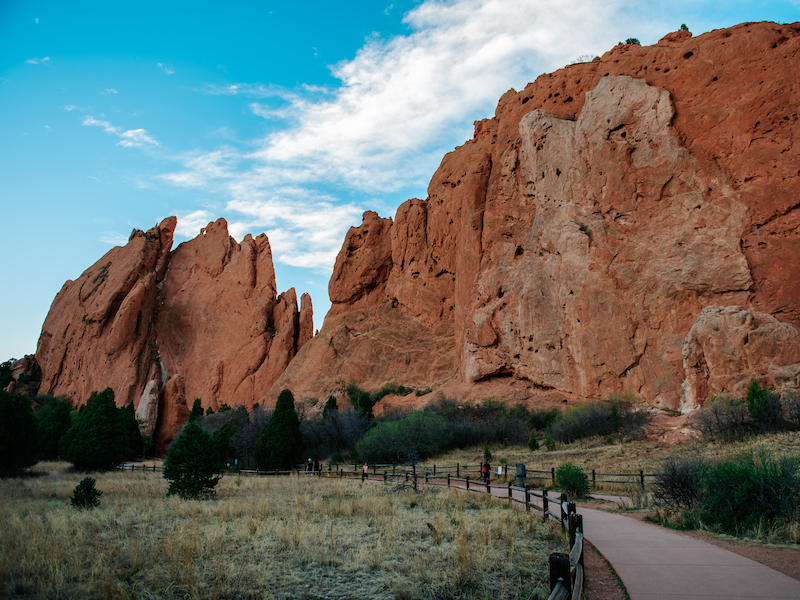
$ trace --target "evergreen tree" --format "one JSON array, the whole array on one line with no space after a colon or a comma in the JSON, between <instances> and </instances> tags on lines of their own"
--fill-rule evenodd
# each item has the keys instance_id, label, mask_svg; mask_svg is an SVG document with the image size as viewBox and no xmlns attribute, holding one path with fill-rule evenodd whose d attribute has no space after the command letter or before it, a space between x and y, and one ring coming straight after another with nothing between
<instances>
[{"instance_id":1,"label":"evergreen tree","mask_svg":"<svg viewBox=\"0 0 800 600\"><path fill-rule=\"evenodd\" d=\"M11 473L35 465L39 439L38 423L31 407L30 400L27 396L0 391L0 473Z\"/></svg>"},{"instance_id":2,"label":"evergreen tree","mask_svg":"<svg viewBox=\"0 0 800 600\"><path fill-rule=\"evenodd\" d=\"M302 461L303 444L298 417L294 407L294 399L290 390L286 389L280 393L272 416L261 432L254 448L254 459L258 468L270 470L275 469L288 470L293 465Z\"/></svg>"},{"instance_id":3,"label":"evergreen tree","mask_svg":"<svg viewBox=\"0 0 800 600\"><path fill-rule=\"evenodd\" d=\"M39 457L46 460L57 460L59 453L59 441L70 428L72 424L71 414L73 410L71 405L68 401L61 399L54 399L45 403L43 407L36 413L40 433L39 442Z\"/></svg>"},{"instance_id":4,"label":"evergreen tree","mask_svg":"<svg viewBox=\"0 0 800 600\"><path fill-rule=\"evenodd\" d=\"M335 397L331 395L326 402L325 407L324 405L322 416L324 420L329 413L333 411L338 411L338 406L337 401Z\"/></svg>"},{"instance_id":5,"label":"evergreen tree","mask_svg":"<svg viewBox=\"0 0 800 600\"><path fill-rule=\"evenodd\" d=\"M122 424L127 434L127 447L124 458L131 459L141 455L144 449L144 442L135 413L133 402L130 402L125 408L119 408Z\"/></svg>"},{"instance_id":6,"label":"evergreen tree","mask_svg":"<svg viewBox=\"0 0 800 600\"><path fill-rule=\"evenodd\" d=\"M108 387L102 392L93 392L86 404L79 413L76 421L63 437L59 445L62 456L80 470L109 469L126 460L134 457L142 451L143 441L136 421L132 403L125 407L117 409L114 400L114 391Z\"/></svg>"},{"instance_id":7,"label":"evergreen tree","mask_svg":"<svg viewBox=\"0 0 800 600\"><path fill-rule=\"evenodd\" d=\"M200 428L196 421L190 421L184 428L180 436L173 444L165 461L163 474L164 478L170 481L167 495L177 495L183 498L199 498L213 495L214 489L220 478L218 464L215 455L214 441L211 436Z\"/></svg>"},{"instance_id":8,"label":"evergreen tree","mask_svg":"<svg viewBox=\"0 0 800 600\"><path fill-rule=\"evenodd\" d=\"M194 421L203 416L204 414L201 404L201 399L197 397L194 401L191 411L189 415L188 421Z\"/></svg>"}]
</instances>

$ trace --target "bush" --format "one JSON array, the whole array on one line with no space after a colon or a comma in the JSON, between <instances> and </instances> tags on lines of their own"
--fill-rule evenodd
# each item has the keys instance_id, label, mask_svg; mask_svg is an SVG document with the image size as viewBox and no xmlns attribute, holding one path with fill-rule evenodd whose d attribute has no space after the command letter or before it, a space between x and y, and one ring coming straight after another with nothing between
<instances>
[{"instance_id":1,"label":"bush","mask_svg":"<svg viewBox=\"0 0 800 600\"><path fill-rule=\"evenodd\" d=\"M96 489L95 485L96 483L95 479L90 477L86 477L76 486L70 500L70 505L78 509L91 509L98 506L103 492Z\"/></svg>"},{"instance_id":2,"label":"bush","mask_svg":"<svg viewBox=\"0 0 800 600\"><path fill-rule=\"evenodd\" d=\"M598 435L606 436L617 434L626 437L637 437L642 433L644 426L650 419L649 412L642 410L636 410L637 397L631 393L615 393L610 395L608 399L580 404L565 411L560 419L553 422L550 429L552 437L556 442L569 443L581 439Z\"/></svg>"},{"instance_id":3,"label":"bush","mask_svg":"<svg viewBox=\"0 0 800 600\"><path fill-rule=\"evenodd\" d=\"M640 46L641 44L639 39L635 38L627 38L625 42L625 44L635 45Z\"/></svg>"},{"instance_id":4,"label":"bush","mask_svg":"<svg viewBox=\"0 0 800 600\"><path fill-rule=\"evenodd\" d=\"M32 466L36 463L36 458L38 450L39 436L38 422L32 410L30 400L27 396L0 391L0 473L13 473Z\"/></svg>"},{"instance_id":5,"label":"bush","mask_svg":"<svg viewBox=\"0 0 800 600\"><path fill-rule=\"evenodd\" d=\"M583 498L588 495L591 489L588 475L579 467L571 463L567 463L556 469L556 485L571 498Z\"/></svg>"},{"instance_id":6,"label":"bush","mask_svg":"<svg viewBox=\"0 0 800 600\"><path fill-rule=\"evenodd\" d=\"M690 424L697 429L706 437L720 441L730 442L744 439L749 430L749 416L747 407L740 400L726 396L716 396L708 399L703 407L694 412L690 420Z\"/></svg>"},{"instance_id":7,"label":"bush","mask_svg":"<svg viewBox=\"0 0 800 600\"><path fill-rule=\"evenodd\" d=\"M557 408L551 408L547 409L537 409L530 414L529 421L530 427L535 430L544 431L561 417L561 411Z\"/></svg>"},{"instance_id":8,"label":"bush","mask_svg":"<svg viewBox=\"0 0 800 600\"><path fill-rule=\"evenodd\" d=\"M793 389L785 392L782 404L783 406L783 415L789 429L795 431L800 431L800 390Z\"/></svg>"},{"instance_id":9,"label":"bush","mask_svg":"<svg viewBox=\"0 0 800 600\"><path fill-rule=\"evenodd\" d=\"M705 492L701 507L703 522L724 531L743 532L757 527L763 523L770 524L779 520L797 520L800 516L800 460L796 457L773 458L764 449L744 453L735 459L711 464L703 471L703 485Z\"/></svg>"},{"instance_id":10,"label":"bush","mask_svg":"<svg viewBox=\"0 0 800 600\"><path fill-rule=\"evenodd\" d=\"M204 416L203 410L201 404L201 398L196 398L193 403L193 405L189 415L188 421L194 421Z\"/></svg>"},{"instance_id":11,"label":"bush","mask_svg":"<svg viewBox=\"0 0 800 600\"><path fill-rule=\"evenodd\" d=\"M258 468L270 470L286 470L291 469L293 465L302 461L303 449L303 441L298 417L294 407L294 398L290 390L286 389L280 393L273 413L269 421L264 427L255 445L254 452L254 458Z\"/></svg>"},{"instance_id":12,"label":"bush","mask_svg":"<svg viewBox=\"0 0 800 600\"><path fill-rule=\"evenodd\" d=\"M418 411L409 414L396 421L383 421L370 428L365 435L356 445L356 450L361 458L370 462L396 463L409 462L414 463L439 453L447 447L448 437L447 425L443 417L432 412Z\"/></svg>"},{"instance_id":13,"label":"bush","mask_svg":"<svg viewBox=\"0 0 800 600\"><path fill-rule=\"evenodd\" d=\"M529 439L527 444L528 446L531 451L535 451L539 450L540 446L536 437L536 432L532 432Z\"/></svg>"},{"instance_id":14,"label":"bush","mask_svg":"<svg viewBox=\"0 0 800 600\"><path fill-rule=\"evenodd\" d=\"M184 427L182 432L170 449L164 464L163 477L171 482L166 495L176 495L185 499L192 499L209 497L214 494L214 488L220 479L218 463L215 455L213 439L208 433L202 430L196 421L191 421Z\"/></svg>"},{"instance_id":15,"label":"bush","mask_svg":"<svg viewBox=\"0 0 800 600\"><path fill-rule=\"evenodd\" d=\"M662 463L661 468L655 475L654 490L653 494L656 501L669 507L691 509L698 505L702 496L702 484L703 470L706 464L700 457L678 457L669 459Z\"/></svg>"},{"instance_id":16,"label":"bush","mask_svg":"<svg viewBox=\"0 0 800 600\"><path fill-rule=\"evenodd\" d=\"M777 431L781 426L781 404L779 395L769 390L766 386L761 387L755 379L752 379L745 400L753 427L757 432L762 433Z\"/></svg>"},{"instance_id":17,"label":"bush","mask_svg":"<svg viewBox=\"0 0 800 600\"><path fill-rule=\"evenodd\" d=\"M36 413L39 429L39 455L42 459L51 460L58 458L59 452L59 441L72 425L71 415L74 410L68 401L61 399L53 399L46 402L42 408Z\"/></svg>"},{"instance_id":18,"label":"bush","mask_svg":"<svg viewBox=\"0 0 800 600\"><path fill-rule=\"evenodd\" d=\"M114 391L107 387L103 392L93 392L86 404L79 412L76 421L63 437L60 446L62 456L80 470L109 469L124 461L132 458L142 451L143 443L131 404L118 410L114 402Z\"/></svg>"}]
</instances>

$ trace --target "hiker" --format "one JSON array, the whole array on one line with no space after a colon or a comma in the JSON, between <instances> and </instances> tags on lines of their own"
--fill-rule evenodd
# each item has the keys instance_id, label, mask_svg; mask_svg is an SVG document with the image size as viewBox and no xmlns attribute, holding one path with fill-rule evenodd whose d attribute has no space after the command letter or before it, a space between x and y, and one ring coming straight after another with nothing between
<instances>
[{"instance_id":1,"label":"hiker","mask_svg":"<svg viewBox=\"0 0 800 600\"><path fill-rule=\"evenodd\" d=\"M483 466L484 483L489 484L490 480L490 476L491 468L490 464L487 460Z\"/></svg>"},{"instance_id":2,"label":"hiker","mask_svg":"<svg viewBox=\"0 0 800 600\"><path fill-rule=\"evenodd\" d=\"M310 457L307 461L305 469L306 474L308 474L312 472L313 464L312 465L312 460Z\"/></svg>"},{"instance_id":3,"label":"hiker","mask_svg":"<svg viewBox=\"0 0 800 600\"><path fill-rule=\"evenodd\" d=\"M362 479L362 481L367 478L368 474L368 464L365 462L362 468L363 472Z\"/></svg>"}]
</instances>

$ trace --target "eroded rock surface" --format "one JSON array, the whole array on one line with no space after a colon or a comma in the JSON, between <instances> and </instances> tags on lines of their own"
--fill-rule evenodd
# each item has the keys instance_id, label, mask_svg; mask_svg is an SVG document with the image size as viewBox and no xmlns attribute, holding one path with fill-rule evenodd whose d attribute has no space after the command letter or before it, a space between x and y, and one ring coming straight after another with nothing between
<instances>
[{"instance_id":1,"label":"eroded rock surface","mask_svg":"<svg viewBox=\"0 0 800 600\"><path fill-rule=\"evenodd\" d=\"M706 306L740 306L794 327L800 326L800 153L793 143L798 137L800 24L749 23L692 38L690 32L675 32L651 47L621 45L597 59L542 76L520 92L508 91L500 100L494 118L476 122L474 138L444 157L428 188L428 197L403 203L392 221L367 212L362 225L351 230L339 255L330 286L333 307L319 336L308 344L278 382L296 384L306 396L323 397L351 374L368 389L389 382L456 390L459 397L470 398L484 384L506 382L511 397L586 398L621 390L635 390L654 406L675 409L692 402L684 398L684 342ZM451 348L457 371L445 385L446 370L410 369L407 354L378 351L393 334L409 346L434 339L433 327L443 350ZM711 375L725 390L740 384L736 376ZM384 302L402 316L388 322L379 306ZM359 326L353 335L338 333L345 322ZM381 330L380 338L357 334Z\"/></svg>"},{"instance_id":2,"label":"eroded rock surface","mask_svg":"<svg viewBox=\"0 0 800 600\"><path fill-rule=\"evenodd\" d=\"M217 410L221 404L249 406L263 400L272 385L301 346L313 336L312 301L305 295L299 312L294 288L277 296L271 250L266 235L248 236L239 244L229 236L224 219L209 224L198 237L171 249L176 220L173 216L148 232L134 231L127 245L113 249L75 281L68 281L57 296L43 327L36 355L43 372L42 392L70 397L75 404L83 404L92 391L112 387L118 406L133 402L141 419L147 420L146 433L157 435L156 446L162 449L188 415L187 404L200 397L203 407Z\"/></svg>"}]
</instances>

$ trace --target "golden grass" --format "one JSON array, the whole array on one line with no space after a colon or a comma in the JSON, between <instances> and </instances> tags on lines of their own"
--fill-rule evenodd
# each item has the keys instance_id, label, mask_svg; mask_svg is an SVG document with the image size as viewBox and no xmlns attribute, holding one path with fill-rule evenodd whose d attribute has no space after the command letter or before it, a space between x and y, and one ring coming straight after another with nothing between
<instances>
[{"instance_id":1,"label":"golden grass","mask_svg":"<svg viewBox=\"0 0 800 600\"><path fill-rule=\"evenodd\" d=\"M56 598L528 598L548 596L548 553L567 549L559 528L523 511L512 510L482 494L471 494L443 489L402 490L381 484L299 477L275 478L225 476L218 486L215 500L189 501L165 497L167 484L158 472L115 472L94 474L103 496L99 508L82 512L69 507L69 498L83 474L71 472L65 463L39 463L32 477L0 480L0 594L5 597Z\"/></svg>"}]
</instances>

